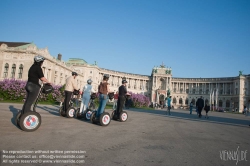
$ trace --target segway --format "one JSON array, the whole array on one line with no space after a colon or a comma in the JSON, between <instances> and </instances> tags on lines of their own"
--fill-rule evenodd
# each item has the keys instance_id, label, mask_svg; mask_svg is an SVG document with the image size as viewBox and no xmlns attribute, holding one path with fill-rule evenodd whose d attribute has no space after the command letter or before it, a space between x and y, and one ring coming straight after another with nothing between
<instances>
[{"instance_id":1,"label":"segway","mask_svg":"<svg viewBox=\"0 0 250 166\"><path fill-rule=\"evenodd\" d=\"M103 112L98 119L97 117L96 119L96 115L97 111L93 111L91 115L90 119L93 124L99 124L99 122L101 126L108 126L110 124L111 118L109 113L107 112Z\"/></svg>"},{"instance_id":2,"label":"segway","mask_svg":"<svg viewBox=\"0 0 250 166\"><path fill-rule=\"evenodd\" d=\"M36 108L38 101L38 100L42 93L47 94L51 93L53 91L53 87L52 86L48 84L44 84L40 90L39 95L38 95L34 105L33 107L33 111L31 111L31 110L23 114L22 115L22 111L19 111L16 117L16 125L22 129L24 131L31 132L36 130L40 127L41 123L42 123L40 114L37 111L36 113Z\"/></svg>"},{"instance_id":3,"label":"segway","mask_svg":"<svg viewBox=\"0 0 250 166\"><path fill-rule=\"evenodd\" d=\"M121 111L119 116L118 114L117 116L117 111L115 110L114 109L111 115L111 118L114 120L119 120L120 122L124 122L128 119L128 115L126 111ZM128 96L125 97L128 98Z\"/></svg>"},{"instance_id":4,"label":"segway","mask_svg":"<svg viewBox=\"0 0 250 166\"><path fill-rule=\"evenodd\" d=\"M96 93L93 93L92 95L91 93L89 105L87 109L82 113L80 113L80 109L76 111L76 116L78 119L82 119L83 118L85 120L90 120L90 118L92 114L92 113L95 109L94 99L97 97Z\"/></svg>"},{"instance_id":5,"label":"segway","mask_svg":"<svg viewBox=\"0 0 250 166\"><path fill-rule=\"evenodd\" d=\"M69 118L73 118L75 115L75 111L76 113L77 108L74 107L74 103L75 103L77 99L72 97L75 95L79 95L80 91L78 90L74 90L70 100L69 103L69 107L66 111L65 113L64 108L64 102L61 102L59 109L59 112L61 116Z\"/></svg>"},{"instance_id":6,"label":"segway","mask_svg":"<svg viewBox=\"0 0 250 166\"><path fill-rule=\"evenodd\" d=\"M93 124L100 124L102 126L107 126L109 125L111 121L111 117L109 113L104 111L100 116L99 118L96 118L96 115L97 111L93 111L91 115L90 119ZM114 97L114 92L108 94L109 98L109 100L112 100Z\"/></svg>"},{"instance_id":7,"label":"segway","mask_svg":"<svg viewBox=\"0 0 250 166\"><path fill-rule=\"evenodd\" d=\"M126 111L121 111L119 117L117 115L116 110L114 110L111 115L111 118L114 120L119 120L120 122L124 122L128 119L128 115Z\"/></svg>"}]
</instances>

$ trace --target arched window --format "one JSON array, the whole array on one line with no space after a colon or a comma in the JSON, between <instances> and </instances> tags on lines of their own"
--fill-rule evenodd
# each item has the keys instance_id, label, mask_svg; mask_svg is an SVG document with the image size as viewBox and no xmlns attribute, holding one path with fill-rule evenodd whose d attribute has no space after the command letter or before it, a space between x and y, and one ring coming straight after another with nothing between
<instances>
[{"instance_id":1,"label":"arched window","mask_svg":"<svg viewBox=\"0 0 250 166\"><path fill-rule=\"evenodd\" d=\"M173 103L176 103L176 98L173 98Z\"/></svg>"},{"instance_id":2,"label":"arched window","mask_svg":"<svg viewBox=\"0 0 250 166\"><path fill-rule=\"evenodd\" d=\"M222 100L219 100L219 107L222 107Z\"/></svg>"},{"instance_id":3,"label":"arched window","mask_svg":"<svg viewBox=\"0 0 250 166\"><path fill-rule=\"evenodd\" d=\"M188 98L186 98L185 103L187 106L189 101Z\"/></svg>"},{"instance_id":4,"label":"arched window","mask_svg":"<svg viewBox=\"0 0 250 166\"><path fill-rule=\"evenodd\" d=\"M12 65L11 78L15 78L16 65L14 64Z\"/></svg>"},{"instance_id":5,"label":"arched window","mask_svg":"<svg viewBox=\"0 0 250 166\"><path fill-rule=\"evenodd\" d=\"M230 101L228 99L226 102L226 106L227 108L230 107Z\"/></svg>"},{"instance_id":6,"label":"arched window","mask_svg":"<svg viewBox=\"0 0 250 166\"><path fill-rule=\"evenodd\" d=\"M179 104L182 104L182 98L179 99Z\"/></svg>"},{"instance_id":7,"label":"arched window","mask_svg":"<svg viewBox=\"0 0 250 166\"><path fill-rule=\"evenodd\" d=\"M19 71L18 76L19 74L18 78L21 79L22 77L23 69L23 65L21 63L19 67Z\"/></svg>"},{"instance_id":8,"label":"arched window","mask_svg":"<svg viewBox=\"0 0 250 166\"><path fill-rule=\"evenodd\" d=\"M7 78L8 77L8 73L9 65L8 63L5 64L4 73L4 78Z\"/></svg>"}]
</instances>

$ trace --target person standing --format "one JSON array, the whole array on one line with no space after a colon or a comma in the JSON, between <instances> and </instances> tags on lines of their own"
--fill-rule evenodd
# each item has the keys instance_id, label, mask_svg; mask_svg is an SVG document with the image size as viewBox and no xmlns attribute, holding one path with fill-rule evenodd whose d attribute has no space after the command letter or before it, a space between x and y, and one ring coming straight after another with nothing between
<instances>
[{"instance_id":1,"label":"person standing","mask_svg":"<svg viewBox=\"0 0 250 166\"><path fill-rule=\"evenodd\" d=\"M81 113L87 110L87 107L88 109L90 99L91 93L95 93L94 92L93 88L91 84L92 84L92 80L90 78L89 80L88 78L87 83L83 88L82 92L83 94L82 101L80 109L80 113Z\"/></svg>"},{"instance_id":2,"label":"person standing","mask_svg":"<svg viewBox=\"0 0 250 166\"><path fill-rule=\"evenodd\" d=\"M123 110L123 108L126 98L125 96L127 95L131 95L127 92L126 85L127 81L126 80L122 80L122 84L119 88L119 90L118 95L119 93L117 104L116 115L119 119L120 115L120 114Z\"/></svg>"},{"instance_id":3,"label":"person standing","mask_svg":"<svg viewBox=\"0 0 250 166\"><path fill-rule=\"evenodd\" d=\"M109 86L108 79L109 81L109 76L108 74L104 74L104 75L103 79L98 88L99 96L99 106L97 110L96 117L96 119L99 119L100 115L103 113L107 103L108 99L108 95L107 95L109 92Z\"/></svg>"},{"instance_id":4,"label":"person standing","mask_svg":"<svg viewBox=\"0 0 250 166\"><path fill-rule=\"evenodd\" d=\"M72 76L68 77L66 80L65 91L64 89L65 94L64 105L64 111L66 112L69 107L69 102L71 98L73 91L78 89L76 81L76 77L79 75L75 72L72 72Z\"/></svg>"},{"instance_id":5,"label":"person standing","mask_svg":"<svg viewBox=\"0 0 250 166\"><path fill-rule=\"evenodd\" d=\"M118 96L118 91L117 91L114 96L113 110L116 110L117 106Z\"/></svg>"},{"instance_id":6,"label":"person standing","mask_svg":"<svg viewBox=\"0 0 250 166\"><path fill-rule=\"evenodd\" d=\"M200 119L202 115L201 114L202 110L204 106L204 101L202 96L197 100L196 105L196 106L198 110L199 117Z\"/></svg>"},{"instance_id":7,"label":"person standing","mask_svg":"<svg viewBox=\"0 0 250 166\"><path fill-rule=\"evenodd\" d=\"M34 62L32 66L30 68L28 72L28 80L25 87L26 93L26 99L24 104L22 108L22 112L21 113L23 114L31 110L31 107L35 100L37 99L41 86L39 83L39 80L43 81L41 82L46 82L47 84L51 84L50 83L44 76L41 66L42 66L45 59L45 58L39 55L34 57Z\"/></svg>"},{"instance_id":8,"label":"person standing","mask_svg":"<svg viewBox=\"0 0 250 166\"><path fill-rule=\"evenodd\" d=\"M167 100L168 114L171 115L170 111L171 107L171 96L169 96Z\"/></svg>"},{"instance_id":9,"label":"person standing","mask_svg":"<svg viewBox=\"0 0 250 166\"><path fill-rule=\"evenodd\" d=\"M204 109L206 112L206 116L204 117L208 119L209 117L208 118L208 113L210 110L210 106L207 104L206 103Z\"/></svg>"},{"instance_id":10,"label":"person standing","mask_svg":"<svg viewBox=\"0 0 250 166\"><path fill-rule=\"evenodd\" d=\"M192 114L193 104L194 103L190 102L190 114Z\"/></svg>"}]
</instances>

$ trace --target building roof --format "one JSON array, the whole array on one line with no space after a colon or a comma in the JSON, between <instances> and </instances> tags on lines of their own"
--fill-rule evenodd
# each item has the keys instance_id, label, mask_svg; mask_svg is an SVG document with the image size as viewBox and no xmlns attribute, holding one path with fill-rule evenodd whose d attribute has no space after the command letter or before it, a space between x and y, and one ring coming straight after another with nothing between
<instances>
[{"instance_id":1,"label":"building roof","mask_svg":"<svg viewBox=\"0 0 250 166\"><path fill-rule=\"evenodd\" d=\"M9 47L18 47L30 44L32 43L20 42L8 42L0 41L0 45L5 44Z\"/></svg>"},{"instance_id":2,"label":"building roof","mask_svg":"<svg viewBox=\"0 0 250 166\"><path fill-rule=\"evenodd\" d=\"M79 64L77 65L82 64L86 64L88 63L84 60L79 58L71 58L65 63L70 64Z\"/></svg>"}]
</instances>

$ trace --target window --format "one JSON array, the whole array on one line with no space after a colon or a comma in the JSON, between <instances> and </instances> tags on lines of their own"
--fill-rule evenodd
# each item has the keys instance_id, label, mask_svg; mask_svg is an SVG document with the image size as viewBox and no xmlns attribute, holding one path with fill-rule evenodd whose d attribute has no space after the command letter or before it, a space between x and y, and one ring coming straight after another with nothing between
<instances>
[{"instance_id":1,"label":"window","mask_svg":"<svg viewBox=\"0 0 250 166\"><path fill-rule=\"evenodd\" d=\"M182 98L179 99L179 104L182 104Z\"/></svg>"},{"instance_id":2,"label":"window","mask_svg":"<svg viewBox=\"0 0 250 166\"><path fill-rule=\"evenodd\" d=\"M22 77L23 70L23 66L22 63L19 67L18 78L21 79Z\"/></svg>"},{"instance_id":3,"label":"window","mask_svg":"<svg viewBox=\"0 0 250 166\"><path fill-rule=\"evenodd\" d=\"M173 98L173 102L175 105L176 101L176 98Z\"/></svg>"},{"instance_id":4,"label":"window","mask_svg":"<svg viewBox=\"0 0 250 166\"><path fill-rule=\"evenodd\" d=\"M7 78L8 77L8 73L9 65L7 62L5 65L4 74L4 78Z\"/></svg>"},{"instance_id":5,"label":"window","mask_svg":"<svg viewBox=\"0 0 250 166\"><path fill-rule=\"evenodd\" d=\"M188 98L186 98L185 103L187 106L189 101Z\"/></svg>"},{"instance_id":6,"label":"window","mask_svg":"<svg viewBox=\"0 0 250 166\"><path fill-rule=\"evenodd\" d=\"M230 107L230 101L228 99L226 102L226 107Z\"/></svg>"},{"instance_id":7,"label":"window","mask_svg":"<svg viewBox=\"0 0 250 166\"><path fill-rule=\"evenodd\" d=\"M14 63L12 66L11 78L15 78L16 65Z\"/></svg>"},{"instance_id":8,"label":"window","mask_svg":"<svg viewBox=\"0 0 250 166\"><path fill-rule=\"evenodd\" d=\"M222 107L222 100L219 100L219 107Z\"/></svg>"}]
</instances>

